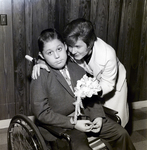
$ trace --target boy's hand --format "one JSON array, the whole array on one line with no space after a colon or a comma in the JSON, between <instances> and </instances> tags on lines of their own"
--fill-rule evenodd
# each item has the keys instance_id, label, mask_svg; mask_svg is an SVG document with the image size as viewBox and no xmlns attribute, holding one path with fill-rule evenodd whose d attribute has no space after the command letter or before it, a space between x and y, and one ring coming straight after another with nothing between
<instances>
[{"instance_id":1,"label":"boy's hand","mask_svg":"<svg viewBox=\"0 0 147 150\"><path fill-rule=\"evenodd\" d=\"M47 70L49 72L50 71L45 63L43 64L44 63L41 63L37 64L33 66L32 75L32 79L37 79L38 76L40 76L40 70L41 68Z\"/></svg>"},{"instance_id":2,"label":"boy's hand","mask_svg":"<svg viewBox=\"0 0 147 150\"><path fill-rule=\"evenodd\" d=\"M102 119L103 118L100 117L96 118L93 122L93 126L91 130L91 132L96 133L98 133L100 130L102 126Z\"/></svg>"},{"instance_id":3,"label":"boy's hand","mask_svg":"<svg viewBox=\"0 0 147 150\"><path fill-rule=\"evenodd\" d=\"M76 129L82 132L90 132L92 128L92 126L93 126L91 121L87 120L77 120L77 123L75 125L75 129Z\"/></svg>"}]
</instances>

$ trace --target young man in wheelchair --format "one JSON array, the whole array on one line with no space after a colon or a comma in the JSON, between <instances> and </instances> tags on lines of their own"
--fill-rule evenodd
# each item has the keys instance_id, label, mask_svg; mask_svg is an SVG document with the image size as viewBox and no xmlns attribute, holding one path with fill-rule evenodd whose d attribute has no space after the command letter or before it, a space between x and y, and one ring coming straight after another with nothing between
<instances>
[{"instance_id":1,"label":"young man in wheelchair","mask_svg":"<svg viewBox=\"0 0 147 150\"><path fill-rule=\"evenodd\" d=\"M90 150L91 148L88 144L87 137L92 135L100 137L104 142L110 150L135 150L129 135L128 135L127 131L118 124L110 119L106 116L102 107L98 100L93 100L98 97L94 96L83 100L84 107L83 112L84 115L88 116L89 119L76 120L78 121L74 125L71 119L74 113L75 108L73 104L75 100L73 89L76 85L77 81L81 79L86 72L80 67L69 59L67 59L67 46L60 35L56 30L52 29L47 29L42 31L38 39L39 50L50 71L49 73L45 70L40 70L40 76L36 80L32 80L31 85L31 101L32 111L37 121L37 125L39 125L39 129L41 133L45 140L52 143L56 143L57 137L54 136L41 126L43 124L51 126L55 126L60 127L64 129L66 133L70 134L71 138L71 144L72 150ZM63 139L58 139L58 149L66 149L67 143ZM71 82L69 86L64 76L64 71L65 69ZM52 149L56 149L54 145L53 145Z\"/></svg>"}]
</instances>

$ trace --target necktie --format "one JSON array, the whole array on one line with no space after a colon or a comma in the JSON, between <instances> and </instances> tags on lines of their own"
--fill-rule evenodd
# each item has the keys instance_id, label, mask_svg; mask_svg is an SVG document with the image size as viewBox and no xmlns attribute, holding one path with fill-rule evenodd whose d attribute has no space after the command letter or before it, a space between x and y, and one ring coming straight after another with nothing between
<instances>
[{"instance_id":1,"label":"necktie","mask_svg":"<svg viewBox=\"0 0 147 150\"><path fill-rule=\"evenodd\" d=\"M65 67L62 71L62 73L65 79L72 91L73 91L73 90L70 77L67 73L67 68Z\"/></svg>"}]
</instances>

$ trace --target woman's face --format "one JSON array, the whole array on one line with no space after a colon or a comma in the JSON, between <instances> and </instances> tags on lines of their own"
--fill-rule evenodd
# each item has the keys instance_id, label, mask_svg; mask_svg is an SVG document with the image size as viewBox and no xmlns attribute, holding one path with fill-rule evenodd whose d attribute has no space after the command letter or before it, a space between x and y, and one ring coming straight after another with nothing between
<instances>
[{"instance_id":1,"label":"woman's face","mask_svg":"<svg viewBox=\"0 0 147 150\"><path fill-rule=\"evenodd\" d=\"M79 60L81 60L83 58L89 53L90 49L88 48L86 43L79 39L78 39L74 46L71 47L71 46L68 47L71 54L74 58L74 59Z\"/></svg>"}]
</instances>

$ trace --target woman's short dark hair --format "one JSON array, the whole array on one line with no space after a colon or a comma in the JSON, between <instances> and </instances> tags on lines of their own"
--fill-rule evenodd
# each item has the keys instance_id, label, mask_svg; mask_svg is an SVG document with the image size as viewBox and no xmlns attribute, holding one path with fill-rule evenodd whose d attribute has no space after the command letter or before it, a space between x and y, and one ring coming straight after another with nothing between
<instances>
[{"instance_id":1,"label":"woman's short dark hair","mask_svg":"<svg viewBox=\"0 0 147 150\"><path fill-rule=\"evenodd\" d=\"M90 47L88 46L93 47L94 43L97 39L97 37L96 37L92 23L89 21L84 19L84 18L81 18L74 20L68 24L67 25L65 28L63 35L64 35L64 39L67 45L70 46L74 46L78 39L80 39L84 41L87 45L88 47Z\"/></svg>"},{"instance_id":2,"label":"woman's short dark hair","mask_svg":"<svg viewBox=\"0 0 147 150\"><path fill-rule=\"evenodd\" d=\"M51 41L55 39L57 39L61 41L63 44L64 42L64 41L62 37L59 33L59 32L52 28L47 29L43 30L38 38L38 41L39 51L42 53L44 46L45 43L49 41Z\"/></svg>"}]
</instances>

